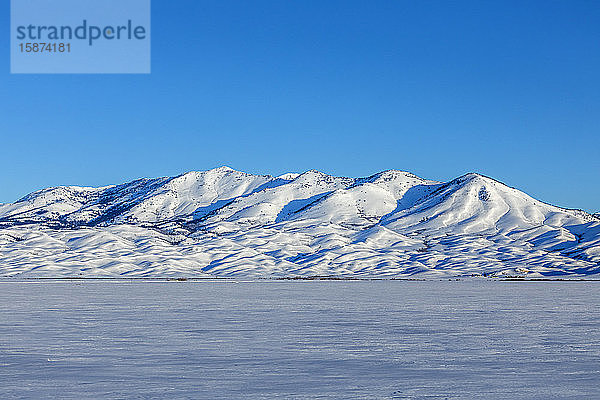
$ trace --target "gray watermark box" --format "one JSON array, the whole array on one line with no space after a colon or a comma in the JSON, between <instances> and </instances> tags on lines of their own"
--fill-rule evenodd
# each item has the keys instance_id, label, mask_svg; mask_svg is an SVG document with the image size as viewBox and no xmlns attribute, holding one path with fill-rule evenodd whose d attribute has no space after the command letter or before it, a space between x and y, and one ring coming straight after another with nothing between
<instances>
[{"instance_id":1,"label":"gray watermark box","mask_svg":"<svg viewBox=\"0 0 600 400\"><path fill-rule=\"evenodd\" d=\"M11 0L11 73L121 73L146 74L151 72L151 0Z\"/></svg>"}]
</instances>

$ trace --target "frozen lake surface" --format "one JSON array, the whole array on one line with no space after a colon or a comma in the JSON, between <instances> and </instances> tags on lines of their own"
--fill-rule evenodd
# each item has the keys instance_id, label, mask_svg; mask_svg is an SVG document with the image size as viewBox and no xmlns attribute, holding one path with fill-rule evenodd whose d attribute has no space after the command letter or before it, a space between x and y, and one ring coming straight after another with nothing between
<instances>
[{"instance_id":1,"label":"frozen lake surface","mask_svg":"<svg viewBox=\"0 0 600 400\"><path fill-rule=\"evenodd\" d=\"M509 282L469 280L465 281L261 281L257 282L213 281L164 282L160 281L0 281L0 398L96 398L299 399L600 399L600 282Z\"/></svg>"}]
</instances>

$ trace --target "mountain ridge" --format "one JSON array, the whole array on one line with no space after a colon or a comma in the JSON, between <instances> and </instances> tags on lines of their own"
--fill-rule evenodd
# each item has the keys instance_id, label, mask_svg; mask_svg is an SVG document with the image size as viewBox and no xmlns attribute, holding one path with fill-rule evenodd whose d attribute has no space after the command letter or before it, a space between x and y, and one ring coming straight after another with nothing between
<instances>
[{"instance_id":1,"label":"mountain ridge","mask_svg":"<svg viewBox=\"0 0 600 400\"><path fill-rule=\"evenodd\" d=\"M478 173L468 173L447 182L428 180L406 171L387 170L362 178L336 177L314 170L277 176L249 174L225 166L206 171L192 171L172 177L144 178L121 184L96 188L61 186L32 192L14 203L0 205L0 276L221 276L288 277L326 275L345 277L435 277L471 275L580 277L600 274L600 221L597 215L547 204L499 181Z\"/></svg>"}]
</instances>

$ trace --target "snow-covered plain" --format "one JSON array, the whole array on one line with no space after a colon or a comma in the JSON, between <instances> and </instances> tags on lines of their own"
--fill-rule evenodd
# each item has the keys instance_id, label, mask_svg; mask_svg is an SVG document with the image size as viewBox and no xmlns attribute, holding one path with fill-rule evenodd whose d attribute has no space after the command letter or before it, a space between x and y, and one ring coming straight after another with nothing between
<instances>
[{"instance_id":1,"label":"snow-covered plain","mask_svg":"<svg viewBox=\"0 0 600 400\"><path fill-rule=\"evenodd\" d=\"M445 183L423 179L408 172L389 170L364 178L335 177L313 170L300 174L286 174L279 177L249 174L222 167L210 171L192 172L175 177L139 180L121 185L98 188L58 187L35 192L12 204L0 205L0 277L241 277L264 278L329 276L363 278L433 278L474 275L544 277L590 277L600 273L600 219L596 215L546 204L488 177L471 173Z\"/></svg>"},{"instance_id":2,"label":"snow-covered plain","mask_svg":"<svg viewBox=\"0 0 600 400\"><path fill-rule=\"evenodd\" d=\"M176 282L103 280L89 281L0 281L0 398L63 399L180 399L499 399L600 399L600 291L597 282L508 282L478 279L458 281L264 281L246 282L229 280Z\"/></svg>"}]
</instances>

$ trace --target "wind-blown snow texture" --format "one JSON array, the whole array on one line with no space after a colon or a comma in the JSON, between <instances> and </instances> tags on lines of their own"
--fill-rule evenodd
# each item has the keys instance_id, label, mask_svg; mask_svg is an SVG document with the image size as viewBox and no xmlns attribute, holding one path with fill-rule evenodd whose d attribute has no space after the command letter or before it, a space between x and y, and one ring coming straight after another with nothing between
<instances>
[{"instance_id":1,"label":"wind-blown snow texture","mask_svg":"<svg viewBox=\"0 0 600 400\"><path fill-rule=\"evenodd\" d=\"M546 204L490 178L471 173L445 183L426 180L406 172L390 170L365 178L334 177L314 170L277 177L249 174L222 167L209 171L188 173L175 177L139 180L121 185L98 188L58 187L35 192L12 204L0 205L0 276L31 277L83 276L88 277L147 276L208 277L311 277L315 276L400 278L405 277L430 278L467 275L581 277L600 273L600 218L582 211L564 209Z\"/></svg>"}]
</instances>

